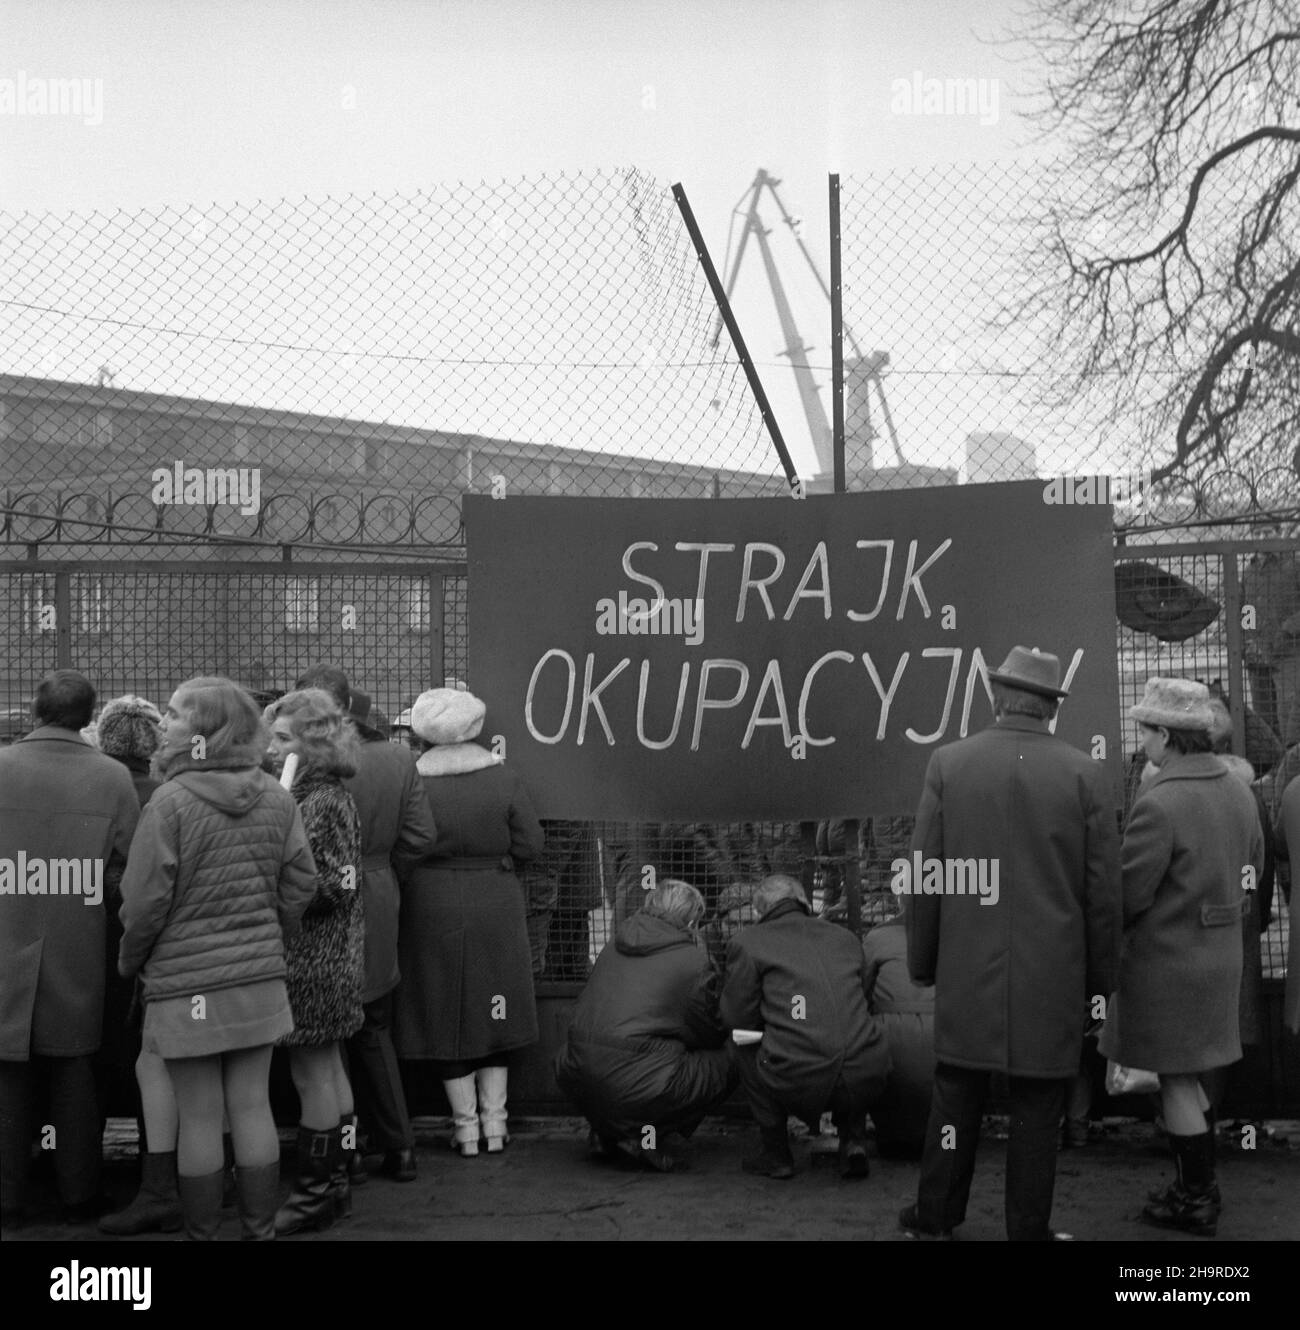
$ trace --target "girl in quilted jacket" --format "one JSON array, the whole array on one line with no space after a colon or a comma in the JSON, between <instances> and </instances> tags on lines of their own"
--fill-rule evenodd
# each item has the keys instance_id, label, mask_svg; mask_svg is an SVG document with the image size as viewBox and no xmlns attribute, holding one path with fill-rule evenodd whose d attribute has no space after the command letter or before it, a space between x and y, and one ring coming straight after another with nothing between
<instances>
[{"instance_id":1,"label":"girl in quilted jacket","mask_svg":"<svg viewBox=\"0 0 1300 1330\"><path fill-rule=\"evenodd\" d=\"M117 967L124 977L141 975L144 1002L143 1049L162 1057L174 1091L179 1119L177 1167L184 1226L190 1239L214 1240L219 1229L224 1177L223 1108L229 1113L244 1238L271 1239L278 1192L279 1146L269 1102L268 1079L273 1043L294 1028L286 986L285 935L295 929L316 888L316 873L301 817L293 798L259 766L266 739L259 709L249 694L228 678L199 677L180 685L167 705L152 770L162 784L144 808L121 885L123 934Z\"/></svg>"},{"instance_id":2,"label":"girl in quilted jacket","mask_svg":"<svg viewBox=\"0 0 1300 1330\"><path fill-rule=\"evenodd\" d=\"M293 1192L275 1217L278 1236L325 1227L350 1212L350 1182L346 1160L356 1146L353 1093L342 1062L341 1042L361 1029L364 948L360 819L353 799L341 782L357 770L357 736L333 697L322 689L302 689L287 694L267 708L271 759L279 771L291 753L297 755L300 765L291 790L300 808L318 874L317 893L303 916L303 928L288 946L288 988L295 1029L279 1041L288 1045L291 1074L301 1102L297 1172Z\"/></svg>"}]
</instances>

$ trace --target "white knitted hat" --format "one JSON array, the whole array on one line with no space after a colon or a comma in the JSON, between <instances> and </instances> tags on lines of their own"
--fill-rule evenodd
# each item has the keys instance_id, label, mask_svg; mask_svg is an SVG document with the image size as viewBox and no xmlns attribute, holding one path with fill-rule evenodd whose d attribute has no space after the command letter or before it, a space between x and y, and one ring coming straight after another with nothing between
<instances>
[{"instance_id":1,"label":"white knitted hat","mask_svg":"<svg viewBox=\"0 0 1300 1330\"><path fill-rule=\"evenodd\" d=\"M414 733L426 742L436 745L461 743L474 739L481 732L486 712L485 704L469 692L451 688L440 688L427 691L420 695L411 709L410 724Z\"/></svg>"}]
</instances>

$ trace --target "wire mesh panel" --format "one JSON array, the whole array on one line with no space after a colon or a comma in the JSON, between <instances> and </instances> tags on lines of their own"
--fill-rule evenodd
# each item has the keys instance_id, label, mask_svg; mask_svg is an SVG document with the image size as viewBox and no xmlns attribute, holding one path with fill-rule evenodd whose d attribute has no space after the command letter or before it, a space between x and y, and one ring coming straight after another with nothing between
<instances>
[{"instance_id":1,"label":"wire mesh panel","mask_svg":"<svg viewBox=\"0 0 1300 1330\"><path fill-rule=\"evenodd\" d=\"M671 194L642 172L628 169L583 176L439 187L403 196L283 201L249 206L165 208L140 214L0 217L0 442L5 515L0 534L12 544L125 545L133 557L165 544L261 543L363 548L457 546L460 494L505 486L510 492L689 497L785 492L743 372L729 340L713 343L714 302Z\"/></svg>"},{"instance_id":2,"label":"wire mesh panel","mask_svg":"<svg viewBox=\"0 0 1300 1330\"><path fill-rule=\"evenodd\" d=\"M1122 732L1125 737L1125 818L1138 794L1148 767L1135 726L1126 711L1140 699L1148 677L1179 677L1201 681L1226 705L1217 745L1258 794L1263 823L1273 822L1282 790L1300 770L1300 550L1281 541L1256 544L1209 545L1188 550L1153 547L1122 551L1116 569ZM1286 912L1276 883L1261 883L1260 901L1272 900L1272 920L1259 938L1264 977L1281 978L1286 971ZM1276 865L1274 878L1287 873L1286 865Z\"/></svg>"},{"instance_id":3,"label":"wire mesh panel","mask_svg":"<svg viewBox=\"0 0 1300 1330\"><path fill-rule=\"evenodd\" d=\"M176 567L68 565L33 574L8 564L0 573L7 660L3 685L9 708L25 707L42 672L60 665L81 670L92 680L101 701L129 691L163 704L181 682L196 675L223 674L259 693L289 690L306 667L323 662L340 666L389 720L441 677L442 662L441 619L429 610L443 599L441 574L418 565L386 570L309 565L268 569L242 565Z\"/></svg>"}]
</instances>

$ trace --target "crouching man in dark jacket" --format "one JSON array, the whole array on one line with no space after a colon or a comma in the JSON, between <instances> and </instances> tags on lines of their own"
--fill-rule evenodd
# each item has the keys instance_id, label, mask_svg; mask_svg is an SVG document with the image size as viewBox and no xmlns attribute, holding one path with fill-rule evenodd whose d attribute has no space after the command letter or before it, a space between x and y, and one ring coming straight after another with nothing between
<instances>
[{"instance_id":1,"label":"crouching man in dark jacket","mask_svg":"<svg viewBox=\"0 0 1300 1330\"><path fill-rule=\"evenodd\" d=\"M739 1049L741 1079L761 1135L762 1151L742 1161L745 1170L780 1179L793 1177L794 1167L785 1124L789 1114L814 1122L829 1107L840 1138L841 1176L863 1178L869 1171L865 1145L867 1111L884 1093L890 1062L883 1024L868 1011L863 950L853 932L812 917L800 883L787 875L764 878L753 898L757 923L731 938L720 1015L728 1027L762 1033L761 1042Z\"/></svg>"},{"instance_id":2,"label":"crouching man in dark jacket","mask_svg":"<svg viewBox=\"0 0 1300 1330\"><path fill-rule=\"evenodd\" d=\"M637 1160L661 1171L671 1171L683 1161L664 1139L673 1134L688 1138L709 1111L722 1103L737 1087L737 1074L725 1031L717 1017L716 975L694 935L706 908L700 892L685 882L666 880L646 895L642 908L619 928L614 943L602 951L576 1008L566 1047L555 1058L556 1081L592 1124L592 1147L597 1154Z\"/></svg>"}]
</instances>

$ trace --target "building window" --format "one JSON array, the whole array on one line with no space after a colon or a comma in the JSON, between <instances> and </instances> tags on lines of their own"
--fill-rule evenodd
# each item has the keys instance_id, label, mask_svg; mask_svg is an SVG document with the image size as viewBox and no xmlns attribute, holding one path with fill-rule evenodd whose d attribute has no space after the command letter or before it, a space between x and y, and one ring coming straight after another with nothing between
<instances>
[{"instance_id":1,"label":"building window","mask_svg":"<svg viewBox=\"0 0 1300 1330\"><path fill-rule=\"evenodd\" d=\"M408 631L419 633L427 633L430 629L430 599L428 582L421 579L407 579L403 581L402 594L402 613L403 621Z\"/></svg>"},{"instance_id":2,"label":"building window","mask_svg":"<svg viewBox=\"0 0 1300 1330\"><path fill-rule=\"evenodd\" d=\"M36 635L57 630L57 622L53 578L40 575L23 575L20 579L19 589L20 605L20 630L23 635Z\"/></svg>"},{"instance_id":3,"label":"building window","mask_svg":"<svg viewBox=\"0 0 1300 1330\"><path fill-rule=\"evenodd\" d=\"M320 631L320 580L313 578L289 578L285 585L285 629L290 632L305 633L315 633Z\"/></svg>"}]
</instances>

